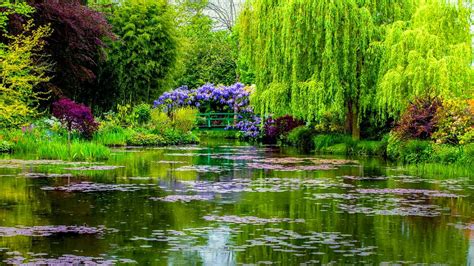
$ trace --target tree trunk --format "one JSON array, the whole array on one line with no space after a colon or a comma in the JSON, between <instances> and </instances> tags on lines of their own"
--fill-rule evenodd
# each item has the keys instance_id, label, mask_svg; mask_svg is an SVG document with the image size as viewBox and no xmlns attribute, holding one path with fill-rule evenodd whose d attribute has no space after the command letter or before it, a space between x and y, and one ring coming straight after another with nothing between
<instances>
[{"instance_id":1,"label":"tree trunk","mask_svg":"<svg viewBox=\"0 0 474 266\"><path fill-rule=\"evenodd\" d=\"M360 138L360 127L358 119L358 108L351 102L353 101L349 101L348 106L348 111L346 117L345 129L347 134L351 134L353 140L359 140Z\"/></svg>"}]
</instances>

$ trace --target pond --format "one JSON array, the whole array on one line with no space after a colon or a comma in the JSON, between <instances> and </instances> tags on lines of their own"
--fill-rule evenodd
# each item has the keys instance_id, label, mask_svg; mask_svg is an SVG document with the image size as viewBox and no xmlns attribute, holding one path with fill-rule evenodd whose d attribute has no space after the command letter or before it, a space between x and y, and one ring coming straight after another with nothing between
<instances>
[{"instance_id":1,"label":"pond","mask_svg":"<svg viewBox=\"0 0 474 266\"><path fill-rule=\"evenodd\" d=\"M3 156L0 165L0 260L4 263L76 263L160 265L227 265L250 264L310 265L355 263L388 264L421 263L463 265L474 263L474 184L471 169L434 166L425 168L405 169L374 158L349 158L304 154L294 149L269 146L253 146L238 142L205 141L199 146L152 148L123 148L114 150L112 159L104 163L70 163L58 161L37 161L22 157Z\"/></svg>"}]
</instances>

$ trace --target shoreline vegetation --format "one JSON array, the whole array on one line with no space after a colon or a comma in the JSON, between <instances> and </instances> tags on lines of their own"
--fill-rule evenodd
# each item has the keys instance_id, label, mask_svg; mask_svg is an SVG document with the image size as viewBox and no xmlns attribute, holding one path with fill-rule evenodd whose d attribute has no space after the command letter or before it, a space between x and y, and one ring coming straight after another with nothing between
<instances>
[{"instance_id":1,"label":"shoreline vegetation","mask_svg":"<svg viewBox=\"0 0 474 266\"><path fill-rule=\"evenodd\" d=\"M469 5L432 0L422 2L407 0L388 2L347 0L336 5L322 1L281 1L271 5L261 0L248 0L228 27L218 29L215 21L205 13L208 1L161 1L105 1L99 3L43 1L8 1L0 5L0 59L5 67L0 69L0 153L33 154L41 159L58 159L98 161L110 158L110 147L183 145L199 143L199 136L206 138L240 139L254 143L297 146L306 152L347 156L375 156L404 164L434 163L472 165L474 160L474 115L472 51ZM200 114L225 114L227 118L207 119L207 127L226 128L223 132L195 130L203 122ZM303 10L315 10L307 15ZM301 43L308 45L301 50ZM325 18L333 18L330 24Z\"/></svg>"}]
</instances>

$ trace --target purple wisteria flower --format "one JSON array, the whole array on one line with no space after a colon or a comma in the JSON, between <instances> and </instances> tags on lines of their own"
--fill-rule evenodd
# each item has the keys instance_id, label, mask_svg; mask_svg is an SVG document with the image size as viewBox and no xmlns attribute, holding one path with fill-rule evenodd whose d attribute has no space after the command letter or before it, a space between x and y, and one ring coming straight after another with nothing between
<instances>
[{"instance_id":1,"label":"purple wisteria flower","mask_svg":"<svg viewBox=\"0 0 474 266\"><path fill-rule=\"evenodd\" d=\"M169 92L166 92L157 99L154 103L155 108L161 107L166 111L170 111L176 108L187 106L193 106L197 107L202 111L223 111L237 112L249 105L249 98L251 91L247 89L242 83L236 83L230 86L215 86L212 84L206 84L196 89L189 89L186 85Z\"/></svg>"}]
</instances>

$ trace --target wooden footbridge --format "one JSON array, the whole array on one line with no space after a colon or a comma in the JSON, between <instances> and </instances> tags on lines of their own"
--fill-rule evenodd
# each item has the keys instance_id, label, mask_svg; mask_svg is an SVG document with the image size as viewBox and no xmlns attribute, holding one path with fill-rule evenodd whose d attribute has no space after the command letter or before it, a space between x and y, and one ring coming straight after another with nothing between
<instances>
[{"instance_id":1,"label":"wooden footbridge","mask_svg":"<svg viewBox=\"0 0 474 266\"><path fill-rule=\"evenodd\" d=\"M199 128L204 129L224 129L227 127L232 126L240 120L242 120L238 118L240 117L238 113L214 113L210 112L212 113L201 113L197 114L198 118L198 124Z\"/></svg>"}]
</instances>

